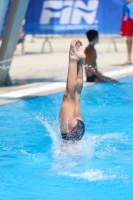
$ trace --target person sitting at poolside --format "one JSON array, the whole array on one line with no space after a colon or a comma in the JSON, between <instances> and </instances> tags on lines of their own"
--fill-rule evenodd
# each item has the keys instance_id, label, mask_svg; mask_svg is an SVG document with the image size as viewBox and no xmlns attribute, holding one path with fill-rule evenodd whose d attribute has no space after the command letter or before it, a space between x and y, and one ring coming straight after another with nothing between
<instances>
[{"instance_id":1,"label":"person sitting at poolside","mask_svg":"<svg viewBox=\"0 0 133 200\"><path fill-rule=\"evenodd\" d=\"M82 120L80 106L80 97L83 85L83 72L82 63L84 62L85 56L83 49L83 47L81 41L77 39L73 39L70 45L69 56L69 62L67 79L67 83L66 88L64 94L62 105L60 111L59 120L60 126L60 130L63 141L72 141L72 142L81 140L84 134L85 130L85 126Z\"/></svg>"},{"instance_id":2,"label":"person sitting at poolside","mask_svg":"<svg viewBox=\"0 0 133 200\"><path fill-rule=\"evenodd\" d=\"M97 53L94 47L98 42L98 32L95 30L91 30L87 32L86 35L89 42L89 45L86 47L85 52L86 58L84 64L85 64L86 80L88 82L106 82L117 83L117 80L107 77L102 75L102 73L98 71L97 66L96 60L97 58Z\"/></svg>"}]
</instances>

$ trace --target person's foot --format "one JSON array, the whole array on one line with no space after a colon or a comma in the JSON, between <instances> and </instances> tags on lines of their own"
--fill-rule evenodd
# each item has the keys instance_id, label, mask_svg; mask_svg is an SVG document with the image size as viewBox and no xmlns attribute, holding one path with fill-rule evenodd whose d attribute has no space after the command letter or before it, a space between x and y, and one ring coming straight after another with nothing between
<instances>
[{"instance_id":1,"label":"person's foot","mask_svg":"<svg viewBox=\"0 0 133 200\"><path fill-rule=\"evenodd\" d=\"M21 55L24 55L26 53L23 51L21 51Z\"/></svg>"},{"instance_id":2,"label":"person's foot","mask_svg":"<svg viewBox=\"0 0 133 200\"><path fill-rule=\"evenodd\" d=\"M121 66L125 66L132 65L132 62L131 61L127 61Z\"/></svg>"},{"instance_id":3,"label":"person's foot","mask_svg":"<svg viewBox=\"0 0 133 200\"><path fill-rule=\"evenodd\" d=\"M69 56L70 60L74 60L78 62L78 61L83 60L84 60L86 56L85 55L83 49L82 42L81 41L77 39L73 39L70 45Z\"/></svg>"},{"instance_id":4,"label":"person's foot","mask_svg":"<svg viewBox=\"0 0 133 200\"><path fill-rule=\"evenodd\" d=\"M116 80L111 78L111 83L117 83L115 84L120 83Z\"/></svg>"},{"instance_id":5,"label":"person's foot","mask_svg":"<svg viewBox=\"0 0 133 200\"><path fill-rule=\"evenodd\" d=\"M81 57L79 61L77 62L81 64L84 62L84 61L86 57L85 52L84 54L83 46L81 41L78 41L76 44L76 48L78 52L79 54L80 52Z\"/></svg>"}]
</instances>

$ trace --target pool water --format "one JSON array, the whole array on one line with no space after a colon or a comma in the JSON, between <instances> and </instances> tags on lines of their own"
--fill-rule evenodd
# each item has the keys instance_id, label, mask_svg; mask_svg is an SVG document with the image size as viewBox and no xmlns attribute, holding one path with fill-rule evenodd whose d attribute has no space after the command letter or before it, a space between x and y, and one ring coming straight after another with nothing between
<instances>
[{"instance_id":1,"label":"pool water","mask_svg":"<svg viewBox=\"0 0 133 200\"><path fill-rule=\"evenodd\" d=\"M123 200L133 200L133 77L120 79L120 84L116 85L106 84L98 84L88 87L83 88L81 103L83 119L86 126L86 132L84 138L76 145L67 147L62 145L58 125L58 115L60 107L62 101L63 93L60 93L21 101L0 107L0 196L1 200L17 200L21 199L28 200L34 199L39 200Z\"/></svg>"}]
</instances>

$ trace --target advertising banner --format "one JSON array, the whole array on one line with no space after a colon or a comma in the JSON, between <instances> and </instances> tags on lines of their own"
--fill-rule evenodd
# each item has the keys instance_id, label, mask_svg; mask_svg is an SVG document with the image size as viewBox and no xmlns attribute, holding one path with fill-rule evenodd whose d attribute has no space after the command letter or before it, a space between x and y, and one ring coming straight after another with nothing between
<instances>
[{"instance_id":1,"label":"advertising banner","mask_svg":"<svg viewBox=\"0 0 133 200\"><path fill-rule=\"evenodd\" d=\"M121 23L122 12L123 0L30 0L26 15L25 33L30 34L83 34L87 31L91 29L98 30L102 34L119 34L120 27Z\"/></svg>"}]
</instances>

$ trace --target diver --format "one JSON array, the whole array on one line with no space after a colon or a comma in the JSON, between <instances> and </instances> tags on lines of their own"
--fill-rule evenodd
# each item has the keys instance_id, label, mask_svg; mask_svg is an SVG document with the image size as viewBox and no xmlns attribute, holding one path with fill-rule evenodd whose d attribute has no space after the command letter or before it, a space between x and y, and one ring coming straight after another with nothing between
<instances>
[{"instance_id":1,"label":"diver","mask_svg":"<svg viewBox=\"0 0 133 200\"><path fill-rule=\"evenodd\" d=\"M80 105L80 98L83 85L83 68L82 64L83 64L85 58L85 54L84 54L82 42L78 39L73 39L71 42L70 46L69 55L69 60L68 71L66 88L64 93L62 105L60 111L59 120L60 126L60 130L63 141L71 141L73 142L81 140L85 132L85 127L84 123L82 119Z\"/></svg>"}]
</instances>

